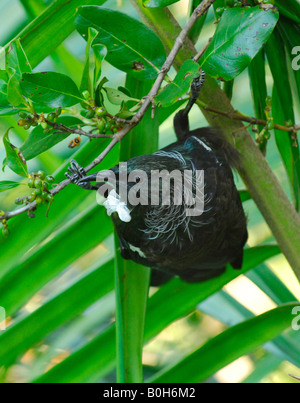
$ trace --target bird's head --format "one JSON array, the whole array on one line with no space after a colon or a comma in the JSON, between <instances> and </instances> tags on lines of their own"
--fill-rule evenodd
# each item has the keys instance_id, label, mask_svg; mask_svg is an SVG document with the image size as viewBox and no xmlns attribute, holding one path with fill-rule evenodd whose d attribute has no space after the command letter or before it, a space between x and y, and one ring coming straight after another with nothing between
<instances>
[{"instance_id":1,"label":"bird's head","mask_svg":"<svg viewBox=\"0 0 300 403\"><path fill-rule=\"evenodd\" d=\"M178 163L174 159L162 154L155 155L146 155L132 158L126 162L122 162L110 169L86 176L79 180L78 185L83 186L88 182L97 182L93 187L98 189L97 194L97 201L105 206L109 215L116 212L121 220L127 222L131 220L131 216L137 212L142 206L152 206L154 201L155 206L161 203L162 197L162 187L161 183L165 179L160 177L161 172L165 172L165 178L168 178L168 173L178 168ZM166 191L171 187L167 185L165 187Z\"/></svg>"}]
</instances>

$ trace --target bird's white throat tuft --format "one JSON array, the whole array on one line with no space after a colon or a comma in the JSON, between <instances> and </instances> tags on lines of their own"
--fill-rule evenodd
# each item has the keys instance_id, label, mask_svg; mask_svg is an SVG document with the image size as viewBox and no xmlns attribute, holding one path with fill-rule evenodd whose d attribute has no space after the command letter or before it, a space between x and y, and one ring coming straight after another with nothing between
<instances>
[{"instance_id":1,"label":"bird's white throat tuft","mask_svg":"<svg viewBox=\"0 0 300 403\"><path fill-rule=\"evenodd\" d=\"M121 221L125 222L129 222L131 221L131 217L130 212L128 208L125 203L121 201L119 196L114 189L112 190L111 190L107 198L103 204L106 209L109 216L111 216L112 213L117 212L118 215Z\"/></svg>"}]
</instances>

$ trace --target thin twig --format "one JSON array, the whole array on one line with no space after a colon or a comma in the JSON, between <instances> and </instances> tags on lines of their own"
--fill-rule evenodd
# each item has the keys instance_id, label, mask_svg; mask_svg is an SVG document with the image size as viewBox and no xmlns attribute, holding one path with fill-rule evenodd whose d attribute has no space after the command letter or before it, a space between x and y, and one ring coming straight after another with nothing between
<instances>
[{"instance_id":1,"label":"thin twig","mask_svg":"<svg viewBox=\"0 0 300 403\"><path fill-rule=\"evenodd\" d=\"M211 5L216 0L204 0L194 11L187 23L176 39L173 47L171 50L148 95L144 98L144 102L141 107L124 128L114 135L112 141L100 155L85 168L85 171L88 172L102 162L102 161L113 148L119 142L141 121L147 110L152 104L154 99L158 92L165 78L173 63L175 58L183 45L186 38L190 30L198 18L199 18L206 13ZM37 203L35 201L13 212L7 212L4 216L0 217L0 220L12 218L29 210L35 210ZM51 194L54 195L58 193L72 182L67 179L58 184L55 188L51 190ZM82 134L77 131L73 131L73 133ZM85 131L83 135L87 135Z\"/></svg>"},{"instance_id":2,"label":"thin twig","mask_svg":"<svg viewBox=\"0 0 300 403\"><path fill-rule=\"evenodd\" d=\"M223 111L210 107L207 105L198 100L197 103L199 106L207 111L215 113L223 116L229 119L237 120L247 122L251 124L249 125L257 125L266 126L268 122L265 120L253 117L248 116L238 111L229 112ZM274 123L274 129L287 132L296 132L300 130L300 125L286 126Z\"/></svg>"}]
</instances>

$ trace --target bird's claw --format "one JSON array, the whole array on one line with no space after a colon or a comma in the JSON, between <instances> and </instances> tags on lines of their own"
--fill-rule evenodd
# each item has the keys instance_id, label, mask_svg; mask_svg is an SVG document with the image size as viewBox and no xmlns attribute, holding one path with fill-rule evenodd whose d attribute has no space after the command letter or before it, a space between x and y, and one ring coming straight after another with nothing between
<instances>
[{"instance_id":1,"label":"bird's claw","mask_svg":"<svg viewBox=\"0 0 300 403\"><path fill-rule=\"evenodd\" d=\"M86 181L82 181L87 175L83 167L82 167L73 159L72 158L70 165L71 166L67 168L69 172L66 172L65 175L71 182L72 183L77 185L84 189L92 189L90 182Z\"/></svg>"},{"instance_id":2,"label":"bird's claw","mask_svg":"<svg viewBox=\"0 0 300 403\"><path fill-rule=\"evenodd\" d=\"M196 99L197 99L200 93L200 92L205 80L205 72L202 70L201 69L198 76L194 78L194 79L191 84L191 98Z\"/></svg>"}]
</instances>

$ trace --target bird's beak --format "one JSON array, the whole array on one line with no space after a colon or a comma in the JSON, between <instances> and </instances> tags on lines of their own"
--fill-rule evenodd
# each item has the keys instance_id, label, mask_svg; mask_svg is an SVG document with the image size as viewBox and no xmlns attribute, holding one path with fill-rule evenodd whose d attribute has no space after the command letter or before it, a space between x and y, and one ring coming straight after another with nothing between
<instances>
[{"instance_id":1,"label":"bird's beak","mask_svg":"<svg viewBox=\"0 0 300 403\"><path fill-rule=\"evenodd\" d=\"M87 175L82 178L78 180L77 185L83 188L83 189L98 190L99 188L103 183L97 182L97 177L98 173L94 173L94 174ZM96 181L97 183L93 185L89 182L94 182L92 181Z\"/></svg>"},{"instance_id":2,"label":"bird's beak","mask_svg":"<svg viewBox=\"0 0 300 403\"><path fill-rule=\"evenodd\" d=\"M85 176L78 181L78 185L83 184L86 182L90 182L98 180L97 179L97 174L99 173L96 173L92 174Z\"/></svg>"}]
</instances>

